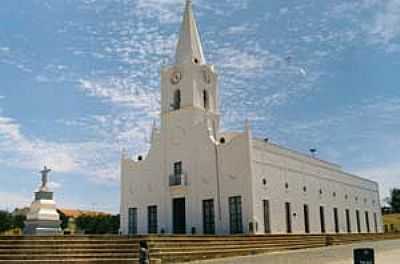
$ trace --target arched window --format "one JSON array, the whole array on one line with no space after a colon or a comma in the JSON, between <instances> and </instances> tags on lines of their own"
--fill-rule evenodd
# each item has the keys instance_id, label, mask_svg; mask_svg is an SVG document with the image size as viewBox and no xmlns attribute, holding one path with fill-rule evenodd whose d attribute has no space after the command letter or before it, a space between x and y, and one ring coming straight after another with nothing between
<instances>
[{"instance_id":1,"label":"arched window","mask_svg":"<svg viewBox=\"0 0 400 264\"><path fill-rule=\"evenodd\" d=\"M204 109L208 110L209 108L209 99L208 92L205 90L203 90L203 99Z\"/></svg>"},{"instance_id":2,"label":"arched window","mask_svg":"<svg viewBox=\"0 0 400 264\"><path fill-rule=\"evenodd\" d=\"M172 106L173 110L179 110L181 106L181 93L179 89L174 92L173 103L171 106Z\"/></svg>"}]
</instances>

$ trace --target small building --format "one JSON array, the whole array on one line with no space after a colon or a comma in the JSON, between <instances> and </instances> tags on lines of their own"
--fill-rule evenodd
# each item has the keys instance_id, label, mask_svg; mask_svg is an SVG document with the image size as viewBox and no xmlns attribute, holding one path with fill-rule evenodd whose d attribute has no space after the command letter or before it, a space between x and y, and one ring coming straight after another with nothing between
<instances>
[{"instance_id":1,"label":"small building","mask_svg":"<svg viewBox=\"0 0 400 264\"><path fill-rule=\"evenodd\" d=\"M67 233L71 234L82 233L76 225L75 221L78 217L83 216L89 216L93 217L98 216L107 216L111 215L111 214L103 212L74 209L56 209L59 214L62 220L65 219L66 223L65 222L64 232Z\"/></svg>"},{"instance_id":2,"label":"small building","mask_svg":"<svg viewBox=\"0 0 400 264\"><path fill-rule=\"evenodd\" d=\"M383 217L384 228L385 232L400 232L400 213L391 213L389 214L384 214Z\"/></svg>"},{"instance_id":3,"label":"small building","mask_svg":"<svg viewBox=\"0 0 400 264\"><path fill-rule=\"evenodd\" d=\"M151 148L145 157L141 155L133 159L124 154L121 161L121 230L123 234L169 233L182 234L188 233L205 234L232 234L247 233L258 234L271 233L278 234L297 233L362 233L383 232L378 183L346 172L340 166L272 143L266 140L253 137L251 126L247 121L242 131L221 131L220 124L218 74L214 66L206 62L200 37L193 13L191 0L187 2L177 47L175 64L161 69L161 102L160 127L154 125L151 137Z\"/></svg>"}]
</instances>

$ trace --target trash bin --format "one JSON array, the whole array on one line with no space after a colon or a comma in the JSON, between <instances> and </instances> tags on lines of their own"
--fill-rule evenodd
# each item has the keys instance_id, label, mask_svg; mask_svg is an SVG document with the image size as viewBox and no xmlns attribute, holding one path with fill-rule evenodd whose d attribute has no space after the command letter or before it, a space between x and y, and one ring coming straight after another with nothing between
<instances>
[{"instance_id":1,"label":"trash bin","mask_svg":"<svg viewBox=\"0 0 400 264\"><path fill-rule=\"evenodd\" d=\"M374 249L370 248L360 248L358 249L354 249L353 258L354 256L354 264L375 264L375 258Z\"/></svg>"}]
</instances>

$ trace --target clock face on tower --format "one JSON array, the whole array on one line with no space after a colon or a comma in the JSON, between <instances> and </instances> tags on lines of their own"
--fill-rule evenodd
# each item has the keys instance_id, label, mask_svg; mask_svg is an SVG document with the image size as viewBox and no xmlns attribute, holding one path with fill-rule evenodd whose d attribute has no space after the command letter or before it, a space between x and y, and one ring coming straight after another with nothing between
<instances>
[{"instance_id":1,"label":"clock face on tower","mask_svg":"<svg viewBox=\"0 0 400 264\"><path fill-rule=\"evenodd\" d=\"M170 80L173 85L175 85L179 83L182 79L182 73L180 71L176 70L174 70L171 74Z\"/></svg>"}]
</instances>

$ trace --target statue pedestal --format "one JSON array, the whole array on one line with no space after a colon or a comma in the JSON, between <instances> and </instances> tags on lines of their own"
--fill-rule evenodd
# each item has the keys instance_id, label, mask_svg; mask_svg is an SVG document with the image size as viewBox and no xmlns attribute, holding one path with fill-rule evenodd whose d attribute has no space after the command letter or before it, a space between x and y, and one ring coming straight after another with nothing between
<instances>
[{"instance_id":1,"label":"statue pedestal","mask_svg":"<svg viewBox=\"0 0 400 264\"><path fill-rule=\"evenodd\" d=\"M61 221L56 221L36 220L27 220L25 223L24 234L27 235L53 235L62 234L62 231L60 227Z\"/></svg>"},{"instance_id":2,"label":"statue pedestal","mask_svg":"<svg viewBox=\"0 0 400 264\"><path fill-rule=\"evenodd\" d=\"M27 216L27 220L25 222L24 234L31 235L46 235L63 234L60 226L61 222L58 213L56 209L56 204L53 198L53 193L43 189L35 193L35 199L30 206L30 210Z\"/></svg>"}]
</instances>

